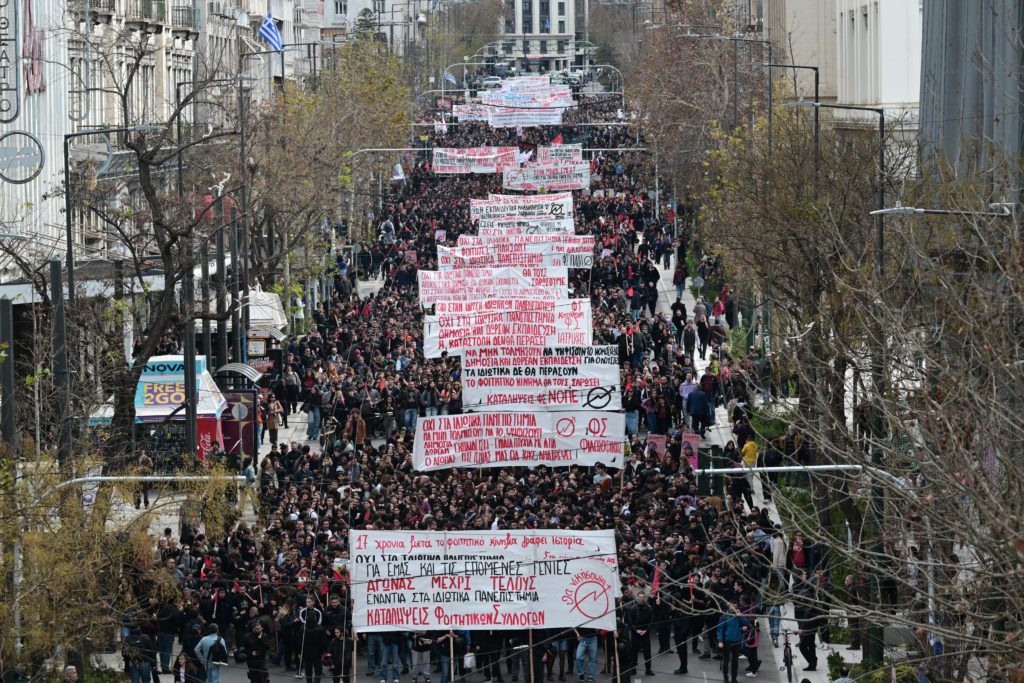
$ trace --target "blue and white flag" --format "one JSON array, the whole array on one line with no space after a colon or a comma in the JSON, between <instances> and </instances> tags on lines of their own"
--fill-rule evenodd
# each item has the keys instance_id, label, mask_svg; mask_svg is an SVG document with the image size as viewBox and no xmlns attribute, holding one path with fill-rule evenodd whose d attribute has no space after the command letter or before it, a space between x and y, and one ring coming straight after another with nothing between
<instances>
[{"instance_id":1,"label":"blue and white flag","mask_svg":"<svg viewBox=\"0 0 1024 683\"><path fill-rule=\"evenodd\" d=\"M392 178L392 182L404 182L406 178L401 162L396 162L393 169Z\"/></svg>"},{"instance_id":2,"label":"blue and white flag","mask_svg":"<svg viewBox=\"0 0 1024 683\"><path fill-rule=\"evenodd\" d=\"M444 77L446 81L454 85L457 85L457 79L446 69L444 73Z\"/></svg>"},{"instance_id":3,"label":"blue and white flag","mask_svg":"<svg viewBox=\"0 0 1024 683\"><path fill-rule=\"evenodd\" d=\"M544 27L545 31L550 31L550 21L549 17L545 17Z\"/></svg>"},{"instance_id":4,"label":"blue and white flag","mask_svg":"<svg viewBox=\"0 0 1024 683\"><path fill-rule=\"evenodd\" d=\"M283 50L283 40L279 30L270 12L268 12L259 28L258 33L269 45L272 49L279 52Z\"/></svg>"}]
</instances>

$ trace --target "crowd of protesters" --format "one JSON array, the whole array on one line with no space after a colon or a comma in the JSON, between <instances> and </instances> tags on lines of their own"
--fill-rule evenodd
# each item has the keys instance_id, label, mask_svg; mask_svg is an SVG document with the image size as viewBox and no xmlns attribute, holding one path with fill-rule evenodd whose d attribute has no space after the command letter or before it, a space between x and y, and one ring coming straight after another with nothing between
<instances>
[{"instance_id":1,"label":"crowd of protesters","mask_svg":"<svg viewBox=\"0 0 1024 683\"><path fill-rule=\"evenodd\" d=\"M383 683L473 676L488 683L575 677L581 681L633 672L687 674L690 656L721 659L726 683L736 683L741 656L751 677L759 672L759 614L771 615L769 638L778 644L780 607L792 589L822 598L806 602L824 606L828 589L827 554L797 536L788 545L766 508L755 505L748 476L730 476L726 495L699 495L697 479L683 450L683 430L706 433L718 406L728 406L734 436L723 456L746 464L804 458L796 432L760 451L747 420L752 394L771 386L771 360L731 354L727 331L736 326L737 296L727 288L687 310L679 289L669 310L659 310L660 265L687 281L688 235L676 235L670 206L655 219L647 161L633 153L595 152L592 189L576 198L576 232L596 236L597 257L593 271L573 271L570 296L589 296L594 304L594 343L618 346L627 428L627 464L622 472L599 467L454 469L423 475L410 467L413 438L419 416L463 413L459 358L425 359L416 271L435 268L439 230L447 243L472 231L467 199L501 191L499 176L435 176L426 160L418 161L383 200L379 240L363 245L352 264L339 258L334 299L316 310L314 330L284 342L284 371L269 395L265 422L272 449L253 469L258 495L258 526L239 523L228 532L187 528L160 539L157 556L184 592L158 606L151 620L135 618L125 626L126 659L134 682L168 672L180 683L218 683L221 666L246 666L252 683L266 683L270 664L302 673L308 683L351 681L354 650L367 659L358 674ZM346 561L350 528L443 530L559 528L616 530L623 593L615 633L594 630L410 632L374 634L352 641ZM479 125L454 126L433 135L433 144L459 146L516 142L535 145L571 132L568 127L530 128L520 135ZM814 637L825 625L822 608L800 614L800 648L814 668ZM584 101L574 117L618 121L613 104ZM623 126L592 134L604 149L635 143ZM306 441L281 443L278 432L293 419L307 423ZM359 299L354 282L379 275L385 280L379 292ZM665 435L664 449L657 450L651 435ZM711 360L703 372L696 371L696 357Z\"/></svg>"}]
</instances>

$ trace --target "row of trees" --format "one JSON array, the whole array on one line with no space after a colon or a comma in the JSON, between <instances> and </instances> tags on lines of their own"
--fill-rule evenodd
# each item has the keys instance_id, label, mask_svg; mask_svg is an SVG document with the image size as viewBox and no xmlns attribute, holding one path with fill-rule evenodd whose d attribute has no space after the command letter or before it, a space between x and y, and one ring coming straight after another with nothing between
<instances>
[{"instance_id":1,"label":"row of trees","mask_svg":"<svg viewBox=\"0 0 1024 683\"><path fill-rule=\"evenodd\" d=\"M0 672L18 665L32 675L45 676L47 659L86 649L105 649L123 616L145 610L178 588L156 564L147 530L156 508L132 520L116 513L114 489L101 488L82 506L80 489L53 489L55 484L104 465L108 474L133 465L134 393L143 366L150 357L178 347L185 326L217 317L213 301L183 296L182 286L212 254L211 245L219 231L230 230L232 215L246 227L250 259L249 284L279 291L287 303L302 286L330 269L333 223L348 214L349 196L357 197L353 212L360 216L375 198L348 191L372 167L390 167L395 159L353 155L362 148L404 147L409 137L413 98L395 57L380 51L370 37L360 36L331 50L324 70L306 81L278 83L269 99L254 101L256 67L242 71L212 59L198 61L195 82L183 84L180 101L167 108L159 126L128 133L119 138L128 160L118 177L98 176L86 164L75 167L68 183L77 222L102 236L106 252L90 258L119 262L114 270L79 261L76 303L68 309L71 413L63 416L53 368L54 349L50 339L55 307L48 293L48 268L23 258L15 245L9 248L43 302L30 308L34 335L16 348L21 397L38 391L38 398L18 401L18 422L24 437L19 452L0 454ZM139 74L151 48L126 32L107 46L112 57L96 62L116 70L108 80L121 127L152 124L152 113L133 110L136 90L148 87ZM184 496L198 501L206 530L217 536L234 518L222 483L210 482L179 488L175 506ZM82 429L98 406L113 396L112 425L99 432ZM63 418L73 425L70 459L60 467L53 459ZM134 358L124 358L128 325L135 331ZM43 460L28 463L34 450L37 432ZM137 490L126 487L119 497L131 502ZM179 187L176 168L180 159L183 171Z\"/></svg>"},{"instance_id":2,"label":"row of trees","mask_svg":"<svg viewBox=\"0 0 1024 683\"><path fill-rule=\"evenodd\" d=\"M661 161L663 184L675 188L675 197L700 205L698 231L703 248L721 255L731 284L759 302L758 319L771 309L770 349L792 374L794 398L786 408L762 409L758 425L796 424L812 464L860 465L863 470L813 475L809 498L792 491L775 499L781 513L829 551L835 603L852 621L902 628L917 640L906 664L930 672L932 680L1015 679L1024 663L1021 635L1024 534L1021 528L1021 407L1024 383L1024 284L1019 203L998 194L1001 180L1020 177L1019 159L1004 156L999 163L956 173L940 159L918 160L915 140L902 121L886 120L887 134L880 141L875 118L852 122L821 110L817 130L812 112L780 104L793 87L779 80L769 129L764 69L743 71L733 80L733 45L728 41L694 41L664 30L646 41L634 72L633 107ZM888 204L942 208L943 214L873 216L882 189ZM885 165L879 169L879 144L884 145Z\"/></svg>"}]
</instances>

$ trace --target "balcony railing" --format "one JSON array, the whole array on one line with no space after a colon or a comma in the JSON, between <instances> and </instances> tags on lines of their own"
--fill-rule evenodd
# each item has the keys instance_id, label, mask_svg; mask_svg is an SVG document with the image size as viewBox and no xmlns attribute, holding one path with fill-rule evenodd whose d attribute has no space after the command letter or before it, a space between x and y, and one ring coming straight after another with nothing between
<instances>
[{"instance_id":1,"label":"balcony railing","mask_svg":"<svg viewBox=\"0 0 1024 683\"><path fill-rule=\"evenodd\" d=\"M155 22L162 22L166 21L166 12L164 0L127 0L125 4L125 15L128 20L143 20Z\"/></svg>"},{"instance_id":2,"label":"balcony railing","mask_svg":"<svg viewBox=\"0 0 1024 683\"><path fill-rule=\"evenodd\" d=\"M199 26L200 18L198 9L190 5L177 5L172 7L172 26L176 28L197 30Z\"/></svg>"}]
</instances>

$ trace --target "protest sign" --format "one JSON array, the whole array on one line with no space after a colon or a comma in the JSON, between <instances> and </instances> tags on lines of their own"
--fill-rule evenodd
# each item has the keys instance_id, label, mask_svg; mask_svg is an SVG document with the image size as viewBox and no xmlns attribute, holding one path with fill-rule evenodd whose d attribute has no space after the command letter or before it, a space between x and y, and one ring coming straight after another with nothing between
<instances>
[{"instance_id":1,"label":"protest sign","mask_svg":"<svg viewBox=\"0 0 1024 683\"><path fill-rule=\"evenodd\" d=\"M413 449L413 466L416 471L430 471L457 467L478 468L546 465L558 468L575 464L588 467L601 463L611 467L620 467L623 460L625 425L623 413L591 411L537 412L482 412L421 418L418 422Z\"/></svg>"},{"instance_id":2,"label":"protest sign","mask_svg":"<svg viewBox=\"0 0 1024 683\"><path fill-rule=\"evenodd\" d=\"M527 347L489 347L465 348L462 354L462 369L463 405L466 410L482 411L535 410L562 411L580 409L603 410L618 410L622 409L617 346Z\"/></svg>"},{"instance_id":3,"label":"protest sign","mask_svg":"<svg viewBox=\"0 0 1024 683\"><path fill-rule=\"evenodd\" d=\"M488 245L494 245L500 249L514 249L523 244L535 245L540 244L557 245L557 249L565 253L593 254L595 242L594 235L580 235L561 233L551 234L534 234L501 236L479 235L460 235L456 242L457 246L464 247L474 247Z\"/></svg>"},{"instance_id":4,"label":"protest sign","mask_svg":"<svg viewBox=\"0 0 1024 683\"><path fill-rule=\"evenodd\" d=\"M486 236L548 234L573 234L575 227L573 218L556 218L550 217L530 218L509 217L505 218L480 220L478 224L478 235Z\"/></svg>"},{"instance_id":5,"label":"protest sign","mask_svg":"<svg viewBox=\"0 0 1024 683\"><path fill-rule=\"evenodd\" d=\"M359 530L350 530L349 539L353 607L352 622L354 632L451 630L502 630L532 628L615 628L615 598L621 594L614 530L597 530L403 531Z\"/></svg>"},{"instance_id":6,"label":"protest sign","mask_svg":"<svg viewBox=\"0 0 1024 683\"><path fill-rule=\"evenodd\" d=\"M479 105L481 104L456 104L453 108L453 115L459 122L480 121L488 121L490 107Z\"/></svg>"},{"instance_id":7,"label":"protest sign","mask_svg":"<svg viewBox=\"0 0 1024 683\"><path fill-rule=\"evenodd\" d=\"M593 253L581 250L577 245L563 244L551 241L547 242L498 244L488 244L477 246L459 246L453 247L437 246L438 270L447 270L472 267L513 267L528 268L564 266L568 268L589 269L593 267Z\"/></svg>"},{"instance_id":8,"label":"protest sign","mask_svg":"<svg viewBox=\"0 0 1024 683\"><path fill-rule=\"evenodd\" d=\"M470 199L470 216L472 221L506 218L524 218L553 219L572 218L574 214L572 193L567 192L542 195L501 195L493 194L487 199Z\"/></svg>"},{"instance_id":9,"label":"protest sign","mask_svg":"<svg viewBox=\"0 0 1024 683\"><path fill-rule=\"evenodd\" d=\"M563 299L568 298L568 270L563 267L547 268L471 268L442 271L418 271L420 304L425 307L434 305L438 301L463 301L480 299L517 298L546 298Z\"/></svg>"},{"instance_id":10,"label":"protest sign","mask_svg":"<svg viewBox=\"0 0 1024 683\"><path fill-rule=\"evenodd\" d=\"M571 190L588 189L590 185L590 164L586 161L570 162L533 163L515 168L505 168L503 172L503 188L522 191L553 190Z\"/></svg>"},{"instance_id":11,"label":"protest sign","mask_svg":"<svg viewBox=\"0 0 1024 683\"><path fill-rule=\"evenodd\" d=\"M701 439L699 434L690 432L685 432L682 436L681 452L682 458L689 462L691 469L698 469L698 457Z\"/></svg>"},{"instance_id":12,"label":"protest sign","mask_svg":"<svg viewBox=\"0 0 1024 683\"><path fill-rule=\"evenodd\" d=\"M533 300L513 299L489 299L468 301L438 301L435 305L435 314L424 316L424 354L426 358L439 358L444 351L450 355L460 355L465 348L484 346L586 346L592 343L592 312L590 299L537 299Z\"/></svg>"},{"instance_id":13,"label":"protest sign","mask_svg":"<svg viewBox=\"0 0 1024 683\"><path fill-rule=\"evenodd\" d=\"M534 127L554 125L562 125L563 107L541 107L532 105L526 108L518 108L495 106L489 106L488 122L492 128L526 127Z\"/></svg>"},{"instance_id":14,"label":"protest sign","mask_svg":"<svg viewBox=\"0 0 1024 683\"><path fill-rule=\"evenodd\" d=\"M472 148L434 148L431 168L435 174L497 173L505 168L516 166L517 147L476 147Z\"/></svg>"},{"instance_id":15,"label":"protest sign","mask_svg":"<svg viewBox=\"0 0 1024 683\"><path fill-rule=\"evenodd\" d=\"M538 148L537 153L537 162L543 162L582 161L582 144L561 144L563 145L543 146Z\"/></svg>"}]
</instances>

